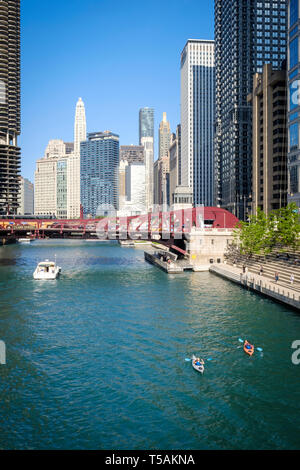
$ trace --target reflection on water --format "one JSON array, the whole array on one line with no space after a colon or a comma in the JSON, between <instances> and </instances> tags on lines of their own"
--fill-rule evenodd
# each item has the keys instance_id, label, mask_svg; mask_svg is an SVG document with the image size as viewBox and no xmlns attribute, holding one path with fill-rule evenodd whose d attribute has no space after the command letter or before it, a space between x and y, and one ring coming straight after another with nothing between
<instances>
[{"instance_id":1,"label":"reflection on water","mask_svg":"<svg viewBox=\"0 0 300 470\"><path fill-rule=\"evenodd\" d=\"M130 248L122 249L115 243L96 244L77 241L39 241L30 245L0 247L0 338L7 344L7 366L0 366L0 448L143 449L275 449L279 448L294 449L299 448L299 378L300 368L291 364L291 344L299 335L299 315L282 306L257 296L208 273L193 273L169 276L144 262L143 251ZM63 270L60 279L48 282L33 281L32 275L38 261L55 258ZM248 339L264 349L264 355L257 353L250 359L244 354L238 341L239 337ZM185 359L195 353L208 360L203 377L196 373Z\"/></svg>"}]
</instances>

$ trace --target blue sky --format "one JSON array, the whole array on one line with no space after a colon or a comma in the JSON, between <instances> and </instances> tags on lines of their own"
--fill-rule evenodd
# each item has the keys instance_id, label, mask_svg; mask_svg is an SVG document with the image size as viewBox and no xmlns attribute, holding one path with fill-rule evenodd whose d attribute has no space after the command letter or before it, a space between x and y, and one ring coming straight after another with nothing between
<instances>
[{"instance_id":1,"label":"blue sky","mask_svg":"<svg viewBox=\"0 0 300 470\"><path fill-rule=\"evenodd\" d=\"M22 175L33 181L36 160L42 157L49 139L59 138L73 142L73 131L75 106L79 96L85 101L88 132L110 130L119 134L121 145L138 144L138 111L143 106L155 107L155 158L157 158L157 133L162 114L166 110L173 132L180 121L180 54L188 38L213 39L213 0L83 0L21 0L22 8L21 26L22 56L22 134L20 140L22 151Z\"/></svg>"}]
</instances>

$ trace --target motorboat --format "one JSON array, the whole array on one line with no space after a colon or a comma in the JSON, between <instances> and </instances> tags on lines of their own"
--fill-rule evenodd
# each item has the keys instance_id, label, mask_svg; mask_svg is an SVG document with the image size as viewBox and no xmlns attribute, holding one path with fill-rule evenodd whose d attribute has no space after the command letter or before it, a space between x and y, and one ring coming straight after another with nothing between
<instances>
[{"instance_id":1,"label":"motorboat","mask_svg":"<svg viewBox=\"0 0 300 470\"><path fill-rule=\"evenodd\" d=\"M39 280L52 280L56 279L59 275L61 271L60 267L56 265L56 262L48 261L50 260L45 260L44 262L40 262L35 270L33 275L34 279Z\"/></svg>"},{"instance_id":2,"label":"motorboat","mask_svg":"<svg viewBox=\"0 0 300 470\"><path fill-rule=\"evenodd\" d=\"M18 241L19 243L24 244L30 244L33 240L34 239L28 238L20 238Z\"/></svg>"}]
</instances>

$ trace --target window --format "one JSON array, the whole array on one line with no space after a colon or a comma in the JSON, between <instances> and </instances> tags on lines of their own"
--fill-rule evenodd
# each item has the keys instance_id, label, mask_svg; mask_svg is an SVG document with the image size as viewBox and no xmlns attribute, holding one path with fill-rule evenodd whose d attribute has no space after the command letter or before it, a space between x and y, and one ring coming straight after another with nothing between
<instances>
[{"instance_id":1,"label":"window","mask_svg":"<svg viewBox=\"0 0 300 470\"><path fill-rule=\"evenodd\" d=\"M290 151L296 150L298 149L299 141L299 127L298 123L295 123L291 125L289 130L290 140Z\"/></svg>"},{"instance_id":2,"label":"window","mask_svg":"<svg viewBox=\"0 0 300 470\"><path fill-rule=\"evenodd\" d=\"M296 37L290 44L290 69L297 65L299 57L298 44L298 37Z\"/></svg>"},{"instance_id":3,"label":"window","mask_svg":"<svg viewBox=\"0 0 300 470\"><path fill-rule=\"evenodd\" d=\"M297 21L298 19L298 10L299 6L298 4L299 0L291 0L290 3L290 25L288 26L292 27Z\"/></svg>"}]
</instances>

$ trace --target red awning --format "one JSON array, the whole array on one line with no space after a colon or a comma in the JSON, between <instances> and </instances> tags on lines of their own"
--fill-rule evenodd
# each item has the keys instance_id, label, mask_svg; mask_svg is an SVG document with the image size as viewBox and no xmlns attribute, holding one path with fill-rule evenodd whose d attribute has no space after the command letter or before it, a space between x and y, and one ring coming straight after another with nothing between
<instances>
[{"instance_id":1,"label":"red awning","mask_svg":"<svg viewBox=\"0 0 300 470\"><path fill-rule=\"evenodd\" d=\"M188 254L187 253L187 252L178 247L174 245L172 245L171 248L175 250L184 255Z\"/></svg>"}]
</instances>

